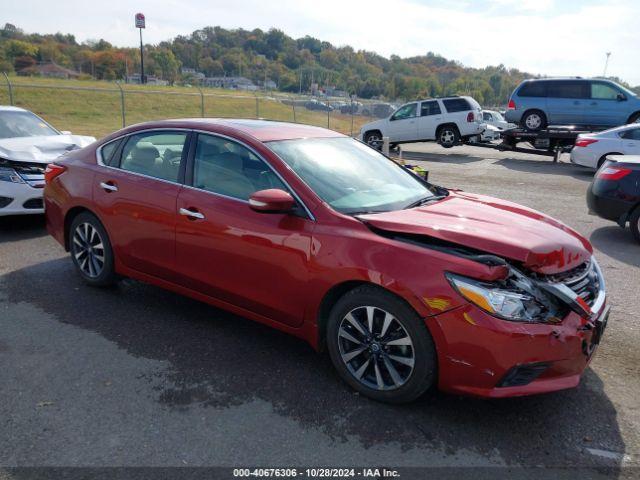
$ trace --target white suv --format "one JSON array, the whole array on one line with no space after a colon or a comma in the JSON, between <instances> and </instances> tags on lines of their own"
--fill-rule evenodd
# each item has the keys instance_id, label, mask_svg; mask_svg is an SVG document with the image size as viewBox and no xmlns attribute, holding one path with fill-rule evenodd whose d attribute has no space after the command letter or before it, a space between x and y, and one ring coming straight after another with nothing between
<instances>
[{"instance_id":1,"label":"white suv","mask_svg":"<svg viewBox=\"0 0 640 480\"><path fill-rule=\"evenodd\" d=\"M467 96L456 96L416 101L403 105L387 118L365 124L361 129L359 139L373 146L379 147L383 137L389 137L389 142L392 147L397 144L404 143L428 141L436 141L444 147L452 147L464 139L481 134L486 128L483 118L481 106L472 98Z\"/></svg>"}]
</instances>

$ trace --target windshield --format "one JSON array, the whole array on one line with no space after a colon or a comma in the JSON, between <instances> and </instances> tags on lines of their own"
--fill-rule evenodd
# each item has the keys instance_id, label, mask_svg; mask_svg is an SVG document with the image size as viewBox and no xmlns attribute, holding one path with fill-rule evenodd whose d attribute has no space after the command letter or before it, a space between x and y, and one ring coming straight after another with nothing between
<instances>
[{"instance_id":1,"label":"windshield","mask_svg":"<svg viewBox=\"0 0 640 480\"><path fill-rule=\"evenodd\" d=\"M411 173L371 148L351 138L319 138L276 141L268 142L269 147L292 168L297 175L321 198L337 211L348 214L389 211L401 209L423 198L434 197L434 192Z\"/></svg>"},{"instance_id":2,"label":"windshield","mask_svg":"<svg viewBox=\"0 0 640 480\"><path fill-rule=\"evenodd\" d=\"M503 115L501 113L497 112L493 112L494 119L495 117L497 121L505 121L505 119Z\"/></svg>"},{"instance_id":3,"label":"windshield","mask_svg":"<svg viewBox=\"0 0 640 480\"><path fill-rule=\"evenodd\" d=\"M0 111L0 139L22 137L41 136L58 135L59 133L38 117L31 112L23 111Z\"/></svg>"}]
</instances>

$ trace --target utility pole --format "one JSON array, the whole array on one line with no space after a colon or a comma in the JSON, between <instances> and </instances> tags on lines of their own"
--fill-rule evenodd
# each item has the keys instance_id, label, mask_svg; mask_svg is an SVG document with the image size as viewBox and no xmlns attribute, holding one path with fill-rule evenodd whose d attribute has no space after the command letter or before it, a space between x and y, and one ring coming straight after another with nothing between
<instances>
[{"instance_id":1,"label":"utility pole","mask_svg":"<svg viewBox=\"0 0 640 480\"><path fill-rule=\"evenodd\" d=\"M605 64L604 68L603 77L606 78L607 71L610 55L611 57L611 52L606 52L606 57Z\"/></svg>"},{"instance_id":2,"label":"utility pole","mask_svg":"<svg viewBox=\"0 0 640 480\"><path fill-rule=\"evenodd\" d=\"M143 46L142 31L145 27L145 16L141 13L137 13L135 16L135 26L139 29L140 35L140 52L141 68L141 72L140 83L142 84L146 83L146 80L144 72L144 63L143 52L144 54Z\"/></svg>"}]
</instances>

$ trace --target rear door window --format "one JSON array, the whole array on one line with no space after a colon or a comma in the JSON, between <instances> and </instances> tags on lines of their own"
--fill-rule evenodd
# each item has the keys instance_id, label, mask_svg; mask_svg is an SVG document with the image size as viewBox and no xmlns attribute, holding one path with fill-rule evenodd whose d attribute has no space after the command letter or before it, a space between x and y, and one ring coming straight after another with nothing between
<instances>
[{"instance_id":1,"label":"rear door window","mask_svg":"<svg viewBox=\"0 0 640 480\"><path fill-rule=\"evenodd\" d=\"M547 91L548 97L553 98L568 98L572 99L583 98L589 98L590 94L587 81L566 81L556 81L548 82Z\"/></svg>"},{"instance_id":2,"label":"rear door window","mask_svg":"<svg viewBox=\"0 0 640 480\"><path fill-rule=\"evenodd\" d=\"M164 131L153 131L131 135L126 142L122 150L120 169L178 183L180 167L187 138L187 132Z\"/></svg>"},{"instance_id":3,"label":"rear door window","mask_svg":"<svg viewBox=\"0 0 640 480\"><path fill-rule=\"evenodd\" d=\"M547 82L539 81L533 81L531 82L527 82L520 88L518 92L518 96L523 97L547 97L547 92L546 88Z\"/></svg>"},{"instance_id":4,"label":"rear door window","mask_svg":"<svg viewBox=\"0 0 640 480\"><path fill-rule=\"evenodd\" d=\"M437 100L430 101L422 102L421 107L421 116L428 116L441 114L441 110Z\"/></svg>"},{"instance_id":5,"label":"rear door window","mask_svg":"<svg viewBox=\"0 0 640 480\"><path fill-rule=\"evenodd\" d=\"M442 101L448 113L462 112L471 110L469 103L465 99L461 98L454 99L446 99Z\"/></svg>"}]
</instances>

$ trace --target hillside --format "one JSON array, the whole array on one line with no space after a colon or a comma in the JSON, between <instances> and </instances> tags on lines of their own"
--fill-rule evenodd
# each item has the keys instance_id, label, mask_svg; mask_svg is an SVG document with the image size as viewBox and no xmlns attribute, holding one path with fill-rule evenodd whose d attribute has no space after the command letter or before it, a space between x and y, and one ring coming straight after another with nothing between
<instances>
[{"instance_id":1,"label":"hillside","mask_svg":"<svg viewBox=\"0 0 640 480\"><path fill-rule=\"evenodd\" d=\"M387 58L372 52L356 50L349 46L338 47L310 36L294 39L277 29L248 31L243 29L229 30L219 27L206 27L185 36L179 36L156 45L147 45L145 60L146 72L167 80L171 84L182 82L195 83L193 78L181 74L181 67L192 68L209 76L245 76L260 85L265 79L274 81L279 90L286 92L307 92L315 83L321 88L330 87L354 94L361 98L380 98L394 100L408 100L421 97L455 94L469 94L485 105L504 105L514 87L523 79L533 75L500 65L480 69L470 68L431 52L421 56L406 58L395 56ZM10 72L28 69L39 62L51 62L81 72L85 78L112 80L125 77L126 73L139 72L139 53L137 49L116 47L103 40L78 43L72 34L43 35L35 33L30 34L11 24L6 24L0 31L0 71Z\"/></svg>"}]
</instances>

